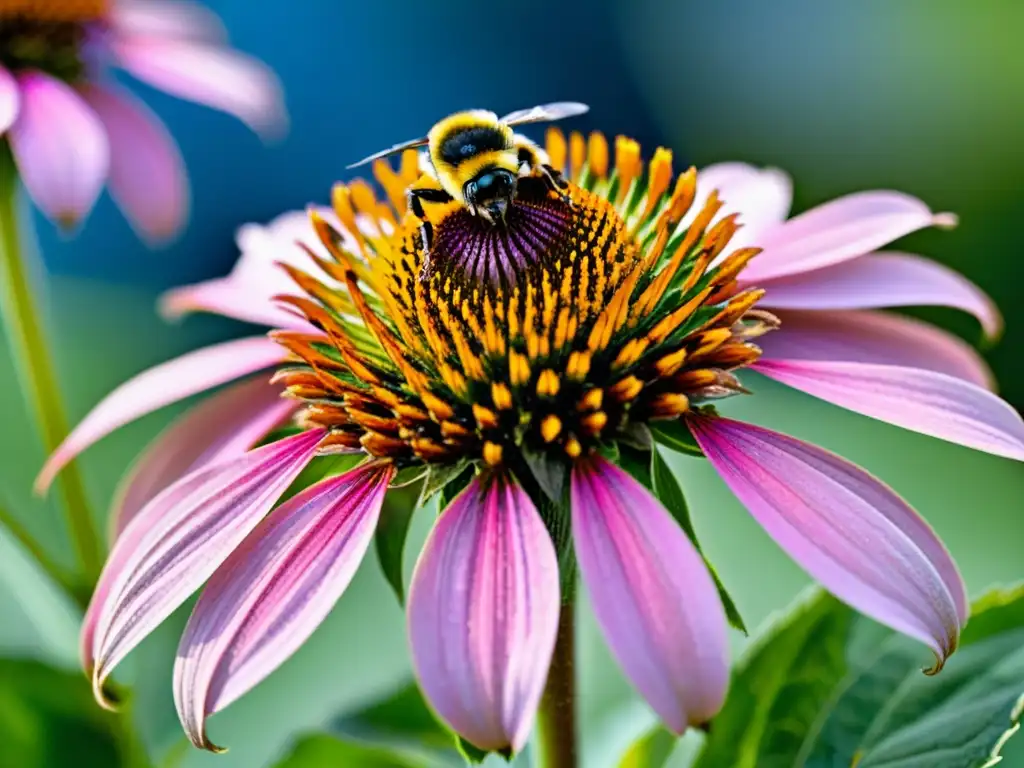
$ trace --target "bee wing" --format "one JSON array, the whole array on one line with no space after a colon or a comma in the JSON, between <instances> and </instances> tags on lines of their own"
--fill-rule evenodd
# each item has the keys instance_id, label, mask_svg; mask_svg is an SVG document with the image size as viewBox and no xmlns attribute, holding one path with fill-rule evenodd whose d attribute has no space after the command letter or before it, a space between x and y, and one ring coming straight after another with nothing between
<instances>
[{"instance_id":1,"label":"bee wing","mask_svg":"<svg viewBox=\"0 0 1024 768\"><path fill-rule=\"evenodd\" d=\"M556 102L510 113L500 118L500 122L512 126L530 123L549 121L555 121L589 112L589 105L577 102Z\"/></svg>"},{"instance_id":2,"label":"bee wing","mask_svg":"<svg viewBox=\"0 0 1024 768\"><path fill-rule=\"evenodd\" d=\"M367 164L376 160L407 149L420 147L429 144L429 139L425 137L419 139L407 141L396 145L368 156L357 162L347 166L348 170L354 168Z\"/></svg>"}]
</instances>

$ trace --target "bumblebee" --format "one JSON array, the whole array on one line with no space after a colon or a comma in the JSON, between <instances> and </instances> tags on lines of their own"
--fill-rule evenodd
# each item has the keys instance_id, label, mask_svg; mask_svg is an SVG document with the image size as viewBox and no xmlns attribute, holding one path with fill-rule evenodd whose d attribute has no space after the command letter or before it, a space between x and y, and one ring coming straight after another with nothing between
<instances>
[{"instance_id":1,"label":"bumblebee","mask_svg":"<svg viewBox=\"0 0 1024 768\"><path fill-rule=\"evenodd\" d=\"M424 246L428 252L433 242L433 229L425 214L422 203L461 203L473 216L477 216L494 226L504 226L508 208L515 198L519 178L523 175L538 175L567 202L566 185L559 171L551 167L544 152L529 139L513 131L513 127L523 124L558 120L588 112L589 106L574 102L559 102L516 111L499 118L495 113L483 110L471 110L453 114L436 123L426 137L398 144L349 166L353 168L410 148L426 146L434 177L426 175L407 192L409 210L421 221Z\"/></svg>"}]
</instances>

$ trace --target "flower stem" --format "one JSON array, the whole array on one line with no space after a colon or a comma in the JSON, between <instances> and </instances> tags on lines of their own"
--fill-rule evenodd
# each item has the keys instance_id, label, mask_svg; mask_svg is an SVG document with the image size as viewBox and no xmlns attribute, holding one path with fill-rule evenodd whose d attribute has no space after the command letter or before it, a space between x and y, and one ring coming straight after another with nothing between
<instances>
[{"instance_id":1,"label":"flower stem","mask_svg":"<svg viewBox=\"0 0 1024 768\"><path fill-rule=\"evenodd\" d=\"M2 295L0 309L23 391L36 422L45 452L49 454L58 446L68 431L54 369L44 335L42 314L35 302L20 237L18 204L19 184L16 168L8 146L0 146L0 271L2 275ZM98 574L101 563L101 548L89 511L82 477L73 463L65 468L59 485L70 533L83 575L89 581Z\"/></svg>"},{"instance_id":2,"label":"flower stem","mask_svg":"<svg viewBox=\"0 0 1024 768\"><path fill-rule=\"evenodd\" d=\"M73 595L75 591L75 585L66 572L52 559L24 525L5 507L0 506L0 533L6 532L24 548L44 571L60 586Z\"/></svg>"},{"instance_id":3,"label":"flower stem","mask_svg":"<svg viewBox=\"0 0 1024 768\"><path fill-rule=\"evenodd\" d=\"M575 643L575 624L574 603L568 602L562 604L554 653L544 693L541 700L537 721L539 756L539 765L543 768L575 768L578 764L576 718Z\"/></svg>"}]
</instances>

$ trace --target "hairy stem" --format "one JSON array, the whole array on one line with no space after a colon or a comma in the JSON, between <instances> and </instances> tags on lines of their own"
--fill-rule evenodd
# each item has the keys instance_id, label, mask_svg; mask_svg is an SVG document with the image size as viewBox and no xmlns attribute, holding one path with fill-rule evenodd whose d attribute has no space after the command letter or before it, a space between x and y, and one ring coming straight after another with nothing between
<instances>
[{"instance_id":1,"label":"hairy stem","mask_svg":"<svg viewBox=\"0 0 1024 768\"><path fill-rule=\"evenodd\" d=\"M574 768L578 765L576 715L575 644L575 626L574 603L568 601L562 605L555 648L546 686L541 701L537 719L539 755L539 765L543 768Z\"/></svg>"},{"instance_id":2,"label":"hairy stem","mask_svg":"<svg viewBox=\"0 0 1024 768\"><path fill-rule=\"evenodd\" d=\"M37 427L44 450L48 454L56 448L68 431L54 369L44 334L42 314L34 299L20 235L18 203L19 185L16 167L8 148L3 145L0 149L0 270L2 274L2 293L0 308L11 351L21 382L21 388ZM89 510L82 478L74 464L69 464L58 482L69 529L81 569L86 580L91 580L98 574L101 563L101 548Z\"/></svg>"}]
</instances>

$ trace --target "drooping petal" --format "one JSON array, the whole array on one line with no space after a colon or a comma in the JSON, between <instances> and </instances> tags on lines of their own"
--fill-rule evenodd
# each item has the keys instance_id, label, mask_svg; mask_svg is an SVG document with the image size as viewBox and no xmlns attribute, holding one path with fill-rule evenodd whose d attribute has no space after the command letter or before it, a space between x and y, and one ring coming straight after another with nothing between
<instances>
[{"instance_id":1,"label":"drooping petal","mask_svg":"<svg viewBox=\"0 0 1024 768\"><path fill-rule=\"evenodd\" d=\"M217 278L168 290L159 299L160 312L168 319L175 320L191 312L208 312L237 320L280 329L311 329L309 323L276 304L271 297L276 294L288 292L287 287L270 294L263 286L250 284L231 276Z\"/></svg>"},{"instance_id":2,"label":"drooping petal","mask_svg":"<svg viewBox=\"0 0 1024 768\"><path fill-rule=\"evenodd\" d=\"M825 312L794 310L774 311L781 321L781 328L757 339L764 353L763 359L840 361L873 363L925 369L957 377L986 388L993 388L994 378L986 363L974 349L960 339L936 327L909 317L878 311L839 310Z\"/></svg>"},{"instance_id":3,"label":"drooping petal","mask_svg":"<svg viewBox=\"0 0 1024 768\"><path fill-rule=\"evenodd\" d=\"M483 481L477 478L449 505L439 518L416 564L408 600L409 627L414 667L421 687L436 711L455 730L481 749L522 748L528 738L547 674L556 637L560 602L557 558L545 526L525 491L501 478Z\"/></svg>"},{"instance_id":4,"label":"drooping petal","mask_svg":"<svg viewBox=\"0 0 1024 768\"><path fill-rule=\"evenodd\" d=\"M143 103L123 90L117 92L91 85L82 85L79 90L103 122L110 140L110 190L131 223L143 235L154 240L165 240L176 234L187 219L189 204L188 180L183 161L176 145L166 128Z\"/></svg>"},{"instance_id":5,"label":"drooping petal","mask_svg":"<svg viewBox=\"0 0 1024 768\"><path fill-rule=\"evenodd\" d=\"M89 214L101 191L109 169L109 147L107 137L99 117L69 85L40 72L22 72L17 78L21 96L19 113L9 131L9 141L23 182L30 195L48 217L68 228Z\"/></svg>"},{"instance_id":6,"label":"drooping petal","mask_svg":"<svg viewBox=\"0 0 1024 768\"><path fill-rule=\"evenodd\" d=\"M721 708L728 682L727 620L713 581L703 561L683 531L650 492L620 468L598 456L578 463L572 473L572 527L579 569L601 628L612 652L630 680L670 729L681 734L688 726L707 722Z\"/></svg>"},{"instance_id":7,"label":"drooping petal","mask_svg":"<svg viewBox=\"0 0 1024 768\"><path fill-rule=\"evenodd\" d=\"M746 282L755 282L813 270L870 253L916 230L930 226L952 226L956 220L949 214L934 214L923 202L911 196L892 191L872 191L847 195L812 209L765 233L757 243L763 250L744 270L743 277Z\"/></svg>"},{"instance_id":8,"label":"drooping petal","mask_svg":"<svg viewBox=\"0 0 1024 768\"><path fill-rule=\"evenodd\" d=\"M129 422L169 404L281 362L286 356L282 346L263 336L229 341L191 352L142 372L113 390L81 421L48 459L35 482L37 493L45 492L61 469L78 454L111 432Z\"/></svg>"},{"instance_id":9,"label":"drooping petal","mask_svg":"<svg viewBox=\"0 0 1024 768\"><path fill-rule=\"evenodd\" d=\"M207 398L172 424L151 443L120 482L111 510L112 540L116 538L146 503L175 481L196 470L243 454L300 406L295 400L281 398L281 388L270 384L262 377L233 385Z\"/></svg>"},{"instance_id":10,"label":"drooping petal","mask_svg":"<svg viewBox=\"0 0 1024 768\"><path fill-rule=\"evenodd\" d=\"M4 67L0 65L0 134L6 133L17 117L20 106L20 95L18 83L14 76Z\"/></svg>"},{"instance_id":11,"label":"drooping petal","mask_svg":"<svg viewBox=\"0 0 1024 768\"><path fill-rule=\"evenodd\" d=\"M861 612L932 647L940 664L956 648L960 629L969 614L965 589L953 560L926 522L886 485L858 467L825 450L780 433L729 419L694 417L689 425L703 452L732 491L789 556L832 593Z\"/></svg>"},{"instance_id":12,"label":"drooping petal","mask_svg":"<svg viewBox=\"0 0 1024 768\"><path fill-rule=\"evenodd\" d=\"M120 64L133 75L153 86L178 97L224 111L238 118L255 131L268 135L277 135L283 132L287 123L287 115L279 82L271 70L256 59L219 46L155 37L131 37L113 41L111 47Z\"/></svg>"},{"instance_id":13,"label":"drooping petal","mask_svg":"<svg viewBox=\"0 0 1024 768\"><path fill-rule=\"evenodd\" d=\"M272 512L214 573L196 605L180 643L175 668L174 698L180 719L190 740L198 747L218 750L206 737L205 722L208 715L221 710L256 685L296 651L317 628L346 589L371 542L388 483L394 472L390 465L370 464L313 485Z\"/></svg>"},{"instance_id":14,"label":"drooping petal","mask_svg":"<svg viewBox=\"0 0 1024 768\"><path fill-rule=\"evenodd\" d=\"M260 521L313 456L324 430L312 430L263 446L236 459L190 473L155 497L129 524L110 555L92 601L97 605L82 631L85 667L92 670L94 692L102 702L101 687L108 674L142 639L184 602L220 565Z\"/></svg>"},{"instance_id":15,"label":"drooping petal","mask_svg":"<svg viewBox=\"0 0 1024 768\"><path fill-rule=\"evenodd\" d=\"M998 336L1002 328L1002 319L998 309L987 295L971 282L956 272L940 264L916 255L896 253L876 253L819 269L762 283L767 292L759 305L768 308L782 308L812 310L855 309L912 306L946 306L960 309L976 316L988 337Z\"/></svg>"},{"instance_id":16,"label":"drooping petal","mask_svg":"<svg viewBox=\"0 0 1024 768\"><path fill-rule=\"evenodd\" d=\"M762 374L839 406L901 427L996 455L1024 461L1024 421L1013 407L989 391L960 379L931 371L897 366L860 363L799 360L762 360L753 366Z\"/></svg>"},{"instance_id":17,"label":"drooping petal","mask_svg":"<svg viewBox=\"0 0 1024 768\"><path fill-rule=\"evenodd\" d=\"M730 250L751 245L758 245L763 234L786 220L792 200L792 186L790 177L782 171L772 168L761 168L738 162L728 162L708 166L698 173L696 198L690 212L699 211L710 192L717 190L719 198L724 202L721 215L739 213L742 227L730 241Z\"/></svg>"},{"instance_id":18,"label":"drooping petal","mask_svg":"<svg viewBox=\"0 0 1024 768\"><path fill-rule=\"evenodd\" d=\"M107 17L114 33L120 36L136 36L166 38L179 38L185 40L201 40L211 42L223 42L226 38L226 30L218 17L206 7L198 3L180 0L133 0L114 4Z\"/></svg>"}]
</instances>

